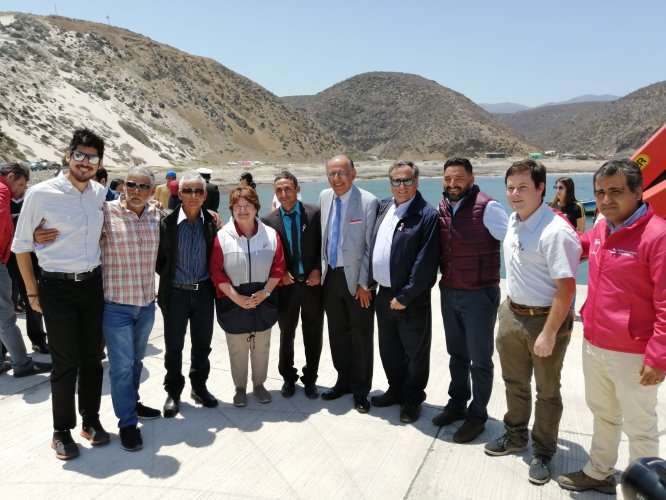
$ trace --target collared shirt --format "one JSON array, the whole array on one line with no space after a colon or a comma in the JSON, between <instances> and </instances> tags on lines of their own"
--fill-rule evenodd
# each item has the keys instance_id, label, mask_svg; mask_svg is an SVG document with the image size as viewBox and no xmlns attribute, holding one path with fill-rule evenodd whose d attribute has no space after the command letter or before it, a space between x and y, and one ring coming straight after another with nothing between
<instances>
[{"instance_id":1,"label":"collared shirt","mask_svg":"<svg viewBox=\"0 0 666 500\"><path fill-rule=\"evenodd\" d=\"M496 240L503 241L507 231L508 221L507 213L500 203L494 200L490 200L487 204L483 214L483 223L485 227ZM447 197L445 199L451 209L454 216L461 204L462 199L454 204L449 201Z\"/></svg>"},{"instance_id":2,"label":"collared shirt","mask_svg":"<svg viewBox=\"0 0 666 500\"><path fill-rule=\"evenodd\" d=\"M413 196L411 199L397 206L395 200L390 204L378 230L375 242L372 261L372 274L375 281L384 287L391 287L390 263L391 251L393 236L396 230L402 230L398 225L400 221L405 215L414 198Z\"/></svg>"},{"instance_id":3,"label":"collared shirt","mask_svg":"<svg viewBox=\"0 0 666 500\"><path fill-rule=\"evenodd\" d=\"M163 212L148 204L140 216L124 207L119 199L104 204L104 224L100 243L104 285L104 297L106 301L143 307L155 300L155 266L159 242L159 225Z\"/></svg>"},{"instance_id":4,"label":"collared shirt","mask_svg":"<svg viewBox=\"0 0 666 500\"><path fill-rule=\"evenodd\" d=\"M173 283L182 284L194 284L206 280L209 276L204 229L204 220L202 210L193 223L189 222L182 207L181 206L179 213L177 224L178 228L178 236L179 240L175 274L174 273Z\"/></svg>"},{"instance_id":5,"label":"collared shirt","mask_svg":"<svg viewBox=\"0 0 666 500\"><path fill-rule=\"evenodd\" d=\"M336 267L340 267L344 266L344 257L342 249L343 233L345 225L347 208L350 200L353 189L353 187L340 197L341 204L340 205L341 209L340 220L340 231L338 237L338 241L337 262ZM333 228L337 209L335 200L336 196L334 194L332 208L328 225L328 235L327 242L331 241L333 232ZM331 255L327 247L327 255Z\"/></svg>"},{"instance_id":6,"label":"collared shirt","mask_svg":"<svg viewBox=\"0 0 666 500\"><path fill-rule=\"evenodd\" d=\"M640 207L636 209L634 213L627 219L623 222L616 226L606 219L606 222L611 234L612 234L623 228L628 227L641 217L647 213L647 205L643 202Z\"/></svg>"},{"instance_id":7,"label":"collared shirt","mask_svg":"<svg viewBox=\"0 0 666 500\"><path fill-rule=\"evenodd\" d=\"M543 202L540 207L523 222L515 212L510 215L507 233L503 243L503 247L506 266L506 275L507 293L513 302L526 306L541 307L550 307L556 292L556 285L554 280L566 278L576 278L582 247L579 239L575 231L564 218L554 212Z\"/></svg>"},{"instance_id":8,"label":"collared shirt","mask_svg":"<svg viewBox=\"0 0 666 500\"><path fill-rule=\"evenodd\" d=\"M74 187L63 174L40 183L28 190L17 226L11 250L16 253L35 252L41 268L50 272L80 273L90 271L99 266L101 261L100 238L103 222L104 187L95 182L89 182L83 192ZM45 229L56 228L60 233L54 242L42 245L33 245L33 230L39 226L43 218Z\"/></svg>"},{"instance_id":9,"label":"collared shirt","mask_svg":"<svg viewBox=\"0 0 666 500\"><path fill-rule=\"evenodd\" d=\"M293 247L292 236L292 218L289 214L295 213L296 214L293 220L297 227L297 228L301 228L302 224L301 222L300 203L297 202L293 210L287 213L282 207L279 208L286 234L290 252ZM302 255L299 251L298 274L304 274L302 262ZM297 233L298 240L297 244L299 249L301 248L301 235L302 231L298 230Z\"/></svg>"}]
</instances>

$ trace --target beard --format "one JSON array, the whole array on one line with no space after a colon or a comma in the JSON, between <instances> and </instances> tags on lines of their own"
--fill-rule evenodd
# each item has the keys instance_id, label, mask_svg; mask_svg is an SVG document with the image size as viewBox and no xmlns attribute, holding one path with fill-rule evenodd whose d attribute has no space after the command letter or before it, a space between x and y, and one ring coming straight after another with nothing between
<instances>
[{"instance_id":1,"label":"beard","mask_svg":"<svg viewBox=\"0 0 666 500\"><path fill-rule=\"evenodd\" d=\"M446 197L449 201L453 202L457 202L459 201L464 197L471 191L472 185L467 185L466 187L461 190L459 194L451 194L447 188L443 193L444 197Z\"/></svg>"}]
</instances>

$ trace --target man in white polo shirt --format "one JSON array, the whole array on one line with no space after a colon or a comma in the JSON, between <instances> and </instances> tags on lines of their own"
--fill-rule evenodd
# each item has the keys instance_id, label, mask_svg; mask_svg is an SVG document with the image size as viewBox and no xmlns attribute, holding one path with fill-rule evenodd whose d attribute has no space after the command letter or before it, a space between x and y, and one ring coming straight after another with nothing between
<instances>
[{"instance_id":1,"label":"man in white polo shirt","mask_svg":"<svg viewBox=\"0 0 666 500\"><path fill-rule=\"evenodd\" d=\"M575 293L575 280L582 248L577 234L564 218L557 214L543 202L547 171L543 165L532 160L524 160L515 163L506 171L505 180L508 200L514 210L509 219L509 226L503 244L506 268L507 298L498 309L499 327L496 343L506 389L507 411L504 418L505 434L497 439L486 444L485 452L492 457L527 450L528 426L532 410L531 380L534 373L536 385L535 416L532 431L532 457L529 469L529 481L536 484L547 483L550 478L549 462L557 449L557 438L562 409L560 390L560 375L573 324L572 300Z\"/></svg>"}]
</instances>

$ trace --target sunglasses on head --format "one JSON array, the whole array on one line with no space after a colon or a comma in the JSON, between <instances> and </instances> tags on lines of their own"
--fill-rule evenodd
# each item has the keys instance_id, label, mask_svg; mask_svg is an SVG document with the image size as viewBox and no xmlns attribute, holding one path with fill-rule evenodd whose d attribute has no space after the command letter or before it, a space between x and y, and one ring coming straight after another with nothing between
<instances>
[{"instance_id":1,"label":"sunglasses on head","mask_svg":"<svg viewBox=\"0 0 666 500\"><path fill-rule=\"evenodd\" d=\"M151 184L141 183L137 183L133 181L126 181L125 184L126 188L131 189L135 189L137 188L141 190L149 190L153 187L152 186Z\"/></svg>"},{"instance_id":2,"label":"sunglasses on head","mask_svg":"<svg viewBox=\"0 0 666 500\"><path fill-rule=\"evenodd\" d=\"M83 159L87 159L89 164L94 165L98 165L101 159L99 155L95 154L88 154L81 152L77 150L71 151L71 156L75 161L80 162L85 160Z\"/></svg>"}]
</instances>

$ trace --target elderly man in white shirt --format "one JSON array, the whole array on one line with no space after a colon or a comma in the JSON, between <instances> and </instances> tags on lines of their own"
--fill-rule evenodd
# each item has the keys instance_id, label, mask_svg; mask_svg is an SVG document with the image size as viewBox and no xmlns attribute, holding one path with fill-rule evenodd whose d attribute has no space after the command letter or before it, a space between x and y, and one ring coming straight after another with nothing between
<instances>
[{"instance_id":1,"label":"elderly man in white shirt","mask_svg":"<svg viewBox=\"0 0 666 500\"><path fill-rule=\"evenodd\" d=\"M572 300L575 293L575 279L582 250L580 241L575 231L564 218L557 214L543 202L546 178L546 168L531 159L514 163L508 170L505 177L508 200L514 209L503 244L506 268L507 298L499 308L499 327L496 342L506 389L507 411L504 417L505 435L486 444L485 452L492 457L526 450L528 440L528 425L532 410L531 382L533 374L536 384L535 416L532 431L532 455L528 476L529 481L535 484L544 484L550 480L550 461L557 449L558 428L562 412L562 401L560 391L560 375L573 324Z\"/></svg>"}]
</instances>

